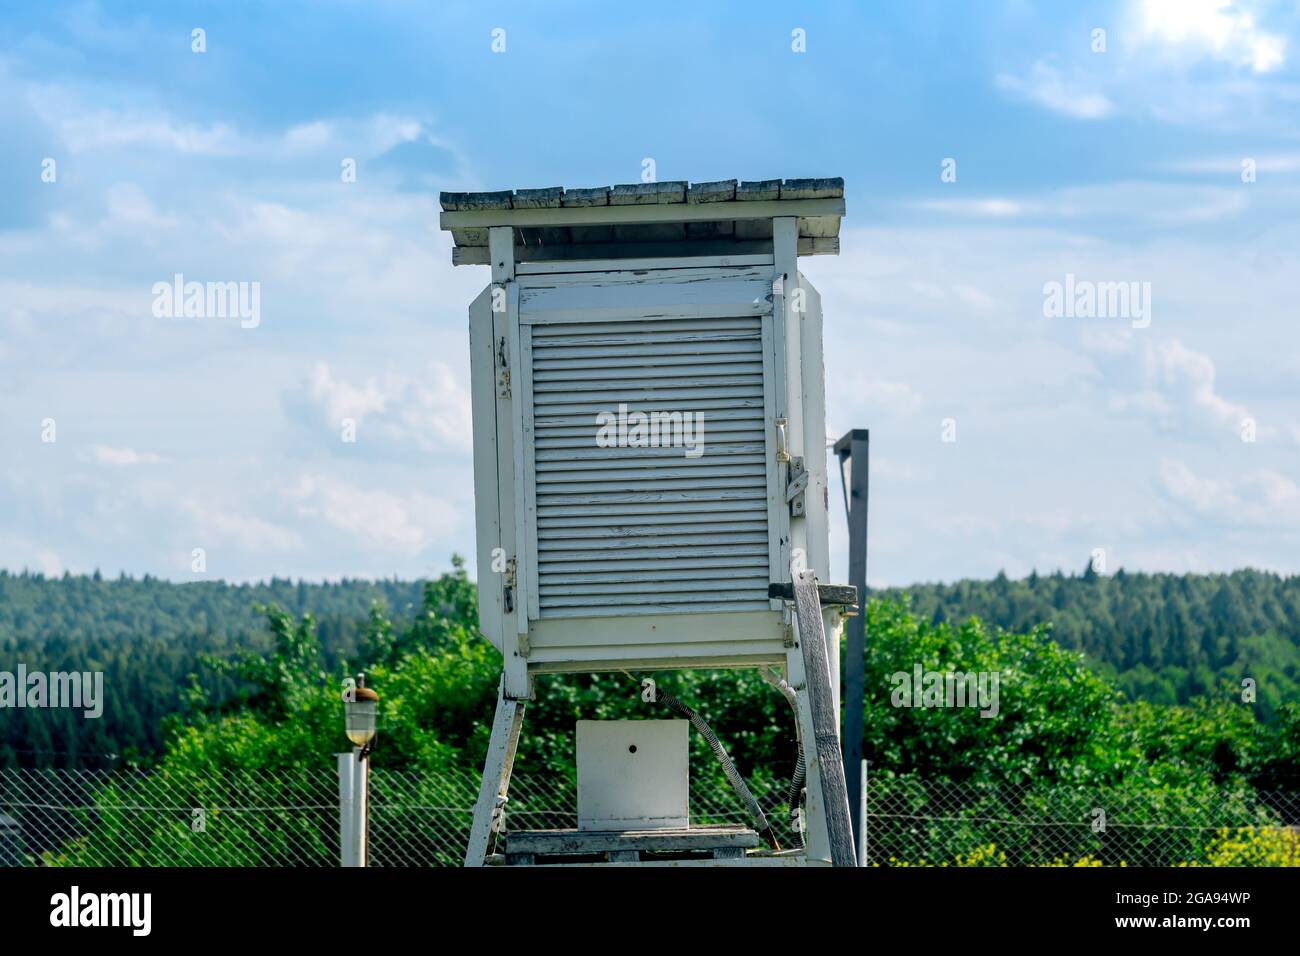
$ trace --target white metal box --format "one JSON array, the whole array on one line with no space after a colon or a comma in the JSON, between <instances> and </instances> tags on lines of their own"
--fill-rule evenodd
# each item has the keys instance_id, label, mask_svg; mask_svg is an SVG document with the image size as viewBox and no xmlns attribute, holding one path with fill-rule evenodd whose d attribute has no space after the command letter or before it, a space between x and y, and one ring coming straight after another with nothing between
<instances>
[{"instance_id":1,"label":"white metal box","mask_svg":"<svg viewBox=\"0 0 1300 956\"><path fill-rule=\"evenodd\" d=\"M689 790L688 767L689 723L684 720L628 720L598 721L578 720L576 736L578 830L636 830L687 827Z\"/></svg>"}]
</instances>

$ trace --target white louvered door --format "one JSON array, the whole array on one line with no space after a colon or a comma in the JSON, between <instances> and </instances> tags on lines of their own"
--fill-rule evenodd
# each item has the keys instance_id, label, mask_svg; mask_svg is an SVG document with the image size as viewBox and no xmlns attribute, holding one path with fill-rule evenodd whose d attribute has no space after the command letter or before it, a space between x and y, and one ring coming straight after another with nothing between
<instances>
[{"instance_id":1,"label":"white louvered door","mask_svg":"<svg viewBox=\"0 0 1300 956\"><path fill-rule=\"evenodd\" d=\"M522 453L529 619L536 620L769 610L767 588L782 529L773 528L773 497L779 474L773 442L775 348L769 270L681 270L656 276L597 276L525 288L521 294L517 378Z\"/></svg>"}]
</instances>

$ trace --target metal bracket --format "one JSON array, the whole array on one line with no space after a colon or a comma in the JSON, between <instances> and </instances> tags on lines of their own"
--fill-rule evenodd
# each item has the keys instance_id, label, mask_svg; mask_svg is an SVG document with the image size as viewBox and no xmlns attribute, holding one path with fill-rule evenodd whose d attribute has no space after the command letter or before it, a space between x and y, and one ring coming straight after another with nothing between
<instances>
[{"instance_id":1,"label":"metal bracket","mask_svg":"<svg viewBox=\"0 0 1300 956\"><path fill-rule=\"evenodd\" d=\"M790 507L791 515L795 517L803 516L806 510L805 493L808 483L809 475L804 466L804 458L796 456L790 459L790 478L786 492L786 500Z\"/></svg>"},{"instance_id":2,"label":"metal bracket","mask_svg":"<svg viewBox=\"0 0 1300 956\"><path fill-rule=\"evenodd\" d=\"M788 419L784 417L779 417L775 421L777 436L776 460L779 464L791 461L788 446L788 439L787 435Z\"/></svg>"},{"instance_id":3,"label":"metal bracket","mask_svg":"<svg viewBox=\"0 0 1300 956\"><path fill-rule=\"evenodd\" d=\"M516 558L512 557L507 560L503 577L504 608L507 614L514 612L515 608L514 596L517 586Z\"/></svg>"}]
</instances>

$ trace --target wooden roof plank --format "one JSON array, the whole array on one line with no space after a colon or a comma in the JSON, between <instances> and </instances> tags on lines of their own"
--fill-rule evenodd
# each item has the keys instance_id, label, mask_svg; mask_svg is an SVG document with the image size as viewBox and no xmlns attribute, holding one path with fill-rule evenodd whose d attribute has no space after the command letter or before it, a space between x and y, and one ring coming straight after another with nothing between
<instances>
[{"instance_id":1,"label":"wooden roof plank","mask_svg":"<svg viewBox=\"0 0 1300 956\"><path fill-rule=\"evenodd\" d=\"M561 200L564 193L564 187L550 187L538 189L519 189L514 193L513 208L517 209L534 208L560 208L562 204Z\"/></svg>"},{"instance_id":2,"label":"wooden roof plank","mask_svg":"<svg viewBox=\"0 0 1300 956\"><path fill-rule=\"evenodd\" d=\"M609 205L609 187L596 187L592 188L566 189L562 196L562 206L566 208L578 208L601 207Z\"/></svg>"},{"instance_id":3,"label":"wooden roof plank","mask_svg":"<svg viewBox=\"0 0 1300 956\"><path fill-rule=\"evenodd\" d=\"M737 180L716 181L691 184L687 194L687 202L694 204L723 201L730 201L737 198Z\"/></svg>"},{"instance_id":4,"label":"wooden roof plank","mask_svg":"<svg viewBox=\"0 0 1300 956\"><path fill-rule=\"evenodd\" d=\"M609 202L610 206L674 203L684 203L687 185L686 181L665 181L659 182L615 185L610 191Z\"/></svg>"},{"instance_id":5,"label":"wooden roof plank","mask_svg":"<svg viewBox=\"0 0 1300 956\"><path fill-rule=\"evenodd\" d=\"M448 229L505 225L523 226L620 224L700 221L724 219L758 219L789 216L794 217L824 216L841 217L845 214L844 201L837 198L761 201L738 201L703 204L675 203L650 203L609 206L603 201L607 196L604 190L567 190L563 198L563 209L507 209L493 208L443 212L440 218L441 228Z\"/></svg>"},{"instance_id":6,"label":"wooden roof plank","mask_svg":"<svg viewBox=\"0 0 1300 956\"><path fill-rule=\"evenodd\" d=\"M742 181L737 187L735 198L740 201L771 201L780 199L781 180L754 181Z\"/></svg>"},{"instance_id":7,"label":"wooden roof plank","mask_svg":"<svg viewBox=\"0 0 1300 956\"><path fill-rule=\"evenodd\" d=\"M786 180L782 183L780 191L780 198L784 200L805 199L825 199L842 198L844 194L844 180L838 176L833 178L803 179Z\"/></svg>"},{"instance_id":8,"label":"wooden roof plank","mask_svg":"<svg viewBox=\"0 0 1300 956\"><path fill-rule=\"evenodd\" d=\"M443 211L466 211L492 209L512 209L513 192L509 190L490 192L440 192L440 200Z\"/></svg>"}]
</instances>

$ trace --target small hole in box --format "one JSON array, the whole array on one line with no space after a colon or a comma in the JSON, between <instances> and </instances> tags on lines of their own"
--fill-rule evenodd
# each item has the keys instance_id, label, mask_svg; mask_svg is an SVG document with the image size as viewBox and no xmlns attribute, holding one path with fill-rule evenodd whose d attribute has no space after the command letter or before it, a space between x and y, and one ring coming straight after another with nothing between
<instances>
[{"instance_id":1,"label":"small hole in box","mask_svg":"<svg viewBox=\"0 0 1300 956\"><path fill-rule=\"evenodd\" d=\"M634 754L637 752L637 747L635 744L631 744L628 749L629 753Z\"/></svg>"}]
</instances>

